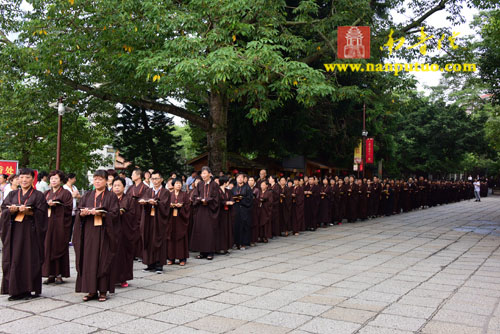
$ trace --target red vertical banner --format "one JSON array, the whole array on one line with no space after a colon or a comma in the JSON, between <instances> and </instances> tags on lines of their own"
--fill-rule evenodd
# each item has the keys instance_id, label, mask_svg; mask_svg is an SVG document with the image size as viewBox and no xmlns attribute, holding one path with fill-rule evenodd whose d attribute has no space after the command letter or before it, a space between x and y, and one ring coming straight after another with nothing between
<instances>
[{"instance_id":1,"label":"red vertical banner","mask_svg":"<svg viewBox=\"0 0 500 334\"><path fill-rule=\"evenodd\" d=\"M374 138L367 138L366 141L365 145L366 155L366 164L373 164L374 162Z\"/></svg>"}]
</instances>

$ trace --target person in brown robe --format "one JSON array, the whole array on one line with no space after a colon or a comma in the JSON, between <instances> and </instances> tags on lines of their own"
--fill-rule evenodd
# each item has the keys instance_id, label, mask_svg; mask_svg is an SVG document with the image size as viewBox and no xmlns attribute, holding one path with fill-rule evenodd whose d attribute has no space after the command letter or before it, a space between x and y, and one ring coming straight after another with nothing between
<instances>
[{"instance_id":1,"label":"person in brown robe","mask_svg":"<svg viewBox=\"0 0 500 334\"><path fill-rule=\"evenodd\" d=\"M260 188L256 186L255 179L255 178L250 176L248 179L248 184L252 192L253 196L252 216L251 235L251 241L250 246L255 246L256 243L258 239L259 230L258 219L258 199L260 191Z\"/></svg>"},{"instance_id":2,"label":"person in brown robe","mask_svg":"<svg viewBox=\"0 0 500 334\"><path fill-rule=\"evenodd\" d=\"M304 189L300 186L299 179L294 179L294 185L292 193L292 227L294 235L299 235L299 231L305 230L304 209Z\"/></svg>"},{"instance_id":3,"label":"person in brown robe","mask_svg":"<svg viewBox=\"0 0 500 334\"><path fill-rule=\"evenodd\" d=\"M251 242L253 199L253 193L249 186L245 181L245 175L240 173L236 177L236 184L232 190L232 197L235 203L233 206L234 220L234 242L237 249L244 250L249 246Z\"/></svg>"},{"instance_id":4,"label":"person in brown robe","mask_svg":"<svg viewBox=\"0 0 500 334\"><path fill-rule=\"evenodd\" d=\"M269 190L272 191L273 197L273 208L271 224L272 234L272 238L276 237L281 235L280 226L279 214L280 214L279 208L280 192L280 187L277 182L276 177L271 175L268 179L269 185Z\"/></svg>"},{"instance_id":5,"label":"person in brown robe","mask_svg":"<svg viewBox=\"0 0 500 334\"><path fill-rule=\"evenodd\" d=\"M75 254L77 275L75 291L89 293L82 298L85 302L96 298L100 301L106 301L108 292L114 292L115 288L111 276L111 269L118 246L115 230L119 214L119 202L117 196L112 192L108 191L106 182L108 178L106 170L98 170L94 173L93 182L95 189L84 194L78 206L73 239Z\"/></svg>"},{"instance_id":6,"label":"person in brown robe","mask_svg":"<svg viewBox=\"0 0 500 334\"><path fill-rule=\"evenodd\" d=\"M50 184L50 189L44 193L48 206L48 227L45 239L45 251L44 262L42 266L42 277L48 277L44 284L54 283L59 284L63 283L62 277L70 277L70 267L69 250L70 232L72 223L73 197L71 193L62 187L65 181L65 176L63 172L56 170L50 172L48 176Z\"/></svg>"},{"instance_id":7,"label":"person in brown robe","mask_svg":"<svg viewBox=\"0 0 500 334\"><path fill-rule=\"evenodd\" d=\"M128 281L133 279L133 264L135 252L135 245L137 238L135 238L137 217L136 216L136 208L137 202L132 196L131 191L124 194L126 182L123 178L119 177L113 181L112 190L118 198L120 211L115 230L117 241L117 253L113 262L112 279L114 284L120 284L123 288L128 287Z\"/></svg>"},{"instance_id":8,"label":"person in brown robe","mask_svg":"<svg viewBox=\"0 0 500 334\"><path fill-rule=\"evenodd\" d=\"M167 231L167 265L173 265L178 258L180 267L186 264L187 258L189 258L188 233L190 210L191 202L188 193L182 190L182 179L174 179L174 189L170 197L170 214L168 218Z\"/></svg>"},{"instance_id":9,"label":"person in brown robe","mask_svg":"<svg viewBox=\"0 0 500 334\"><path fill-rule=\"evenodd\" d=\"M319 187L314 184L314 178L309 176L308 182L304 187L304 194L305 198L304 203L304 213L305 225L306 229L312 231L316 230L317 226L317 222L319 202Z\"/></svg>"},{"instance_id":10,"label":"person in brown robe","mask_svg":"<svg viewBox=\"0 0 500 334\"><path fill-rule=\"evenodd\" d=\"M141 232L143 243L143 254L142 261L147 267L143 270L146 272L155 272L159 274L163 273L163 267L166 263L167 257L167 231L168 218L170 211L170 197L171 193L163 186L163 178L160 172L154 171L151 178L153 187L145 191L139 202L143 207L141 218Z\"/></svg>"},{"instance_id":11,"label":"person in brown robe","mask_svg":"<svg viewBox=\"0 0 500 334\"><path fill-rule=\"evenodd\" d=\"M134 250L134 257L137 259L142 259L143 251L143 244L140 229L140 225L142 214L142 207L138 202L149 188L149 186L143 182L143 172L139 169L135 169L132 173L131 178L134 183L132 186L130 186L126 193L133 201L135 216L135 220L131 226L131 235L133 238L132 242Z\"/></svg>"},{"instance_id":12,"label":"person in brown robe","mask_svg":"<svg viewBox=\"0 0 500 334\"><path fill-rule=\"evenodd\" d=\"M359 179L358 182L358 214L359 214L358 218L362 220L366 220L368 216L368 205L367 188L367 184L363 183L361 179Z\"/></svg>"},{"instance_id":13,"label":"person in brown robe","mask_svg":"<svg viewBox=\"0 0 500 334\"><path fill-rule=\"evenodd\" d=\"M373 179L373 183L372 188L373 186L372 195L372 208L371 213L373 218L378 216L379 214L379 204L381 195L382 187L378 177L375 176Z\"/></svg>"},{"instance_id":14,"label":"person in brown robe","mask_svg":"<svg viewBox=\"0 0 500 334\"><path fill-rule=\"evenodd\" d=\"M357 220L358 210L358 196L359 198L358 187L357 185L354 181L354 177L351 176L349 179L349 183L347 186L347 198L346 217L349 223L350 222L354 222Z\"/></svg>"},{"instance_id":15,"label":"person in brown robe","mask_svg":"<svg viewBox=\"0 0 500 334\"><path fill-rule=\"evenodd\" d=\"M330 178L329 182L330 188L330 199L329 218L330 216L329 226L333 226L335 223L335 209L336 207L335 203L335 199L337 195L336 193L338 189L338 187L336 187L336 181L334 178Z\"/></svg>"},{"instance_id":16,"label":"person in brown robe","mask_svg":"<svg viewBox=\"0 0 500 334\"><path fill-rule=\"evenodd\" d=\"M229 188L229 178L226 176L222 176L219 178L220 188L219 186L220 204L220 209L219 220L217 228L216 239L216 250L222 254L228 254L233 245L233 223L234 225L233 206L234 204L232 192Z\"/></svg>"},{"instance_id":17,"label":"person in brown robe","mask_svg":"<svg viewBox=\"0 0 500 334\"><path fill-rule=\"evenodd\" d=\"M201 182L201 177L199 176L198 175L192 185L192 189L188 192L188 194L190 201L190 213L188 231L188 246L190 245L192 233L192 229L194 222L194 218L196 217L197 211L197 207L193 206L194 200L195 190L200 182Z\"/></svg>"},{"instance_id":18,"label":"person in brown robe","mask_svg":"<svg viewBox=\"0 0 500 334\"><path fill-rule=\"evenodd\" d=\"M331 194L331 189L329 185L329 181L326 177L322 179L322 184L320 187L319 194L320 196L319 201L318 224L321 228L321 226L325 227L329 226L331 220L330 216L331 212L331 204L330 200Z\"/></svg>"},{"instance_id":19,"label":"person in brown robe","mask_svg":"<svg viewBox=\"0 0 500 334\"><path fill-rule=\"evenodd\" d=\"M259 241L262 242L267 243L268 239L272 237L272 225L271 227L273 216L273 191L269 188L269 184L266 180L260 183L261 190L259 193L258 198L257 214L258 218Z\"/></svg>"},{"instance_id":20,"label":"person in brown robe","mask_svg":"<svg viewBox=\"0 0 500 334\"><path fill-rule=\"evenodd\" d=\"M193 206L197 208L197 213L194 219L190 247L192 251L200 252L196 259L205 258L212 261L216 248L216 234L219 217L220 204L219 201L219 185L211 179L211 171L209 167L203 166L201 172L201 176L202 180L195 189Z\"/></svg>"},{"instance_id":21,"label":"person in brown robe","mask_svg":"<svg viewBox=\"0 0 500 334\"><path fill-rule=\"evenodd\" d=\"M34 174L33 169L23 168L19 170L20 189L11 190L2 203L2 211L0 219L0 226L2 246L2 269L3 273L1 287L1 294L10 294L9 300L29 299L38 297L42 290L42 265L44 261L44 241L48 223L47 210L47 203L43 194L33 188Z\"/></svg>"},{"instance_id":22,"label":"person in brown robe","mask_svg":"<svg viewBox=\"0 0 500 334\"><path fill-rule=\"evenodd\" d=\"M292 220L291 216L292 204L292 184L289 186L287 186L287 182L285 178L281 177L279 181L279 210L280 232L283 233L286 238L292 230Z\"/></svg>"}]
</instances>

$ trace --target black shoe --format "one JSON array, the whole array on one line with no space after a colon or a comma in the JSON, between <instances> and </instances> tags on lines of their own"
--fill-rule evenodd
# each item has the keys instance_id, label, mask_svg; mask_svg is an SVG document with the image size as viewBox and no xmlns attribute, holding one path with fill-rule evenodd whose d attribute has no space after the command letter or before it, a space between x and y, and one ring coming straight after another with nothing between
<instances>
[{"instance_id":1,"label":"black shoe","mask_svg":"<svg viewBox=\"0 0 500 334\"><path fill-rule=\"evenodd\" d=\"M147 267L143 269L143 272L151 272L155 271L155 266L153 265L148 265Z\"/></svg>"},{"instance_id":2,"label":"black shoe","mask_svg":"<svg viewBox=\"0 0 500 334\"><path fill-rule=\"evenodd\" d=\"M32 295L31 294L30 292L26 292L21 294L10 296L8 299L8 301L11 301L22 300Z\"/></svg>"},{"instance_id":3,"label":"black shoe","mask_svg":"<svg viewBox=\"0 0 500 334\"><path fill-rule=\"evenodd\" d=\"M22 299L27 300L35 299L41 296L37 294L36 293L32 295L30 292L29 294Z\"/></svg>"},{"instance_id":4,"label":"black shoe","mask_svg":"<svg viewBox=\"0 0 500 334\"><path fill-rule=\"evenodd\" d=\"M154 269L157 275L158 274L162 274L163 272L163 266L158 266L160 267L157 267Z\"/></svg>"}]
</instances>

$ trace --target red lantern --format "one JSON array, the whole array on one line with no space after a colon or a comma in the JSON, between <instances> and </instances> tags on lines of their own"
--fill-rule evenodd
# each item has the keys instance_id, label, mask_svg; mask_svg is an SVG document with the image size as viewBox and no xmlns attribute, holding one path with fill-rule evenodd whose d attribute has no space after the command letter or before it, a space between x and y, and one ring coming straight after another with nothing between
<instances>
[{"instance_id":1,"label":"red lantern","mask_svg":"<svg viewBox=\"0 0 500 334\"><path fill-rule=\"evenodd\" d=\"M321 170L319 169L315 171L318 173L321 173Z\"/></svg>"},{"instance_id":2,"label":"red lantern","mask_svg":"<svg viewBox=\"0 0 500 334\"><path fill-rule=\"evenodd\" d=\"M238 170L236 169L234 169L233 172L234 175L238 174Z\"/></svg>"},{"instance_id":3,"label":"red lantern","mask_svg":"<svg viewBox=\"0 0 500 334\"><path fill-rule=\"evenodd\" d=\"M303 174L301 173L300 172L299 177L303 177Z\"/></svg>"},{"instance_id":4,"label":"red lantern","mask_svg":"<svg viewBox=\"0 0 500 334\"><path fill-rule=\"evenodd\" d=\"M282 173L279 174L281 178L282 177L285 175Z\"/></svg>"}]
</instances>

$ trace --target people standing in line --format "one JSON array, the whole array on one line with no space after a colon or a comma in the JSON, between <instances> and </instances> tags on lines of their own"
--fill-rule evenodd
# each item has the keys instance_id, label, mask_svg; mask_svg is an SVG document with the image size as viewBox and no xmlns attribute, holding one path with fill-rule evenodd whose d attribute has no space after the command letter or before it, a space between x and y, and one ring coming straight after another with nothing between
<instances>
[{"instance_id":1,"label":"people standing in line","mask_svg":"<svg viewBox=\"0 0 500 334\"><path fill-rule=\"evenodd\" d=\"M69 191L72 195L72 207L73 205L72 214L72 219L70 231L69 242L70 246L72 246L72 242L71 241L74 228L74 224L76 216L77 208L77 202L81 197L77 187L75 186L76 180L76 175L73 173L68 173L66 177L66 182L63 187L65 189Z\"/></svg>"}]
</instances>

